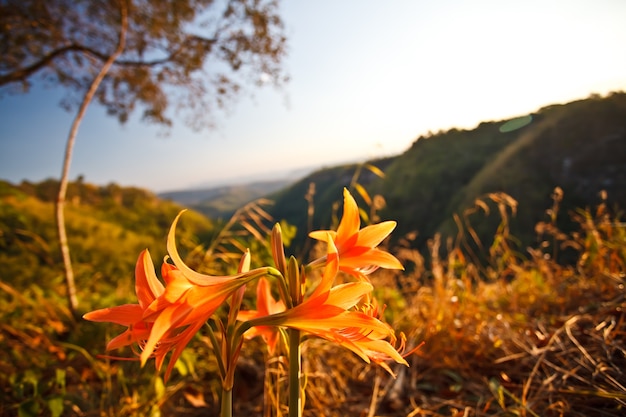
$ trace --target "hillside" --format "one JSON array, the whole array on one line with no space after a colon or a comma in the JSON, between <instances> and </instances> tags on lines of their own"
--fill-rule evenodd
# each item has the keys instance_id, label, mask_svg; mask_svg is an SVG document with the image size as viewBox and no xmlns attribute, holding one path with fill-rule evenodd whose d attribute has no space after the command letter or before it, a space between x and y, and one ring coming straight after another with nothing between
<instances>
[{"instance_id":1,"label":"hillside","mask_svg":"<svg viewBox=\"0 0 626 417\"><path fill-rule=\"evenodd\" d=\"M454 238L458 229L452 217L456 213L462 220L467 210L475 207L474 202L478 197L486 202L491 214L487 220L480 216L473 216L471 222L482 239L492 236L499 221L497 210L488 197L489 193L506 192L517 201L516 213L510 220L513 234L521 239L519 245L522 250L535 239L534 226L538 221L547 220L546 212L552 205L551 195L555 187L560 187L564 194L559 222L561 227L568 229L568 211L581 207L594 207L600 202L599 191L606 191L608 205L613 209L626 207L626 94L621 92L602 97L596 96L566 104L545 107L532 114L515 119L485 122L470 130L455 129L419 137L407 151L399 156L371 162L385 171L385 178L381 179L364 171L359 180L371 193L382 195L388 204L379 213L382 219L396 219L399 225L393 235L397 239L411 232L417 232L416 247L424 249L427 241L438 232ZM304 245L307 229L331 226L331 218L323 208L341 200L340 188L349 186L358 165L347 165L318 171L271 197L277 201L271 212L276 218L284 218L299 228L296 245ZM305 198L311 184L315 184L315 214L310 225L307 220L307 202Z\"/></svg>"},{"instance_id":2,"label":"hillside","mask_svg":"<svg viewBox=\"0 0 626 417\"><path fill-rule=\"evenodd\" d=\"M601 201L600 192L605 190L609 207L616 209L626 207L626 94L621 93L604 98L593 97L563 105L548 106L532 116L533 122L519 131L517 138L488 160L447 203L444 213L449 217L439 222L436 231L449 235L456 232L450 213L461 213L474 206L475 199L496 192L506 192L518 202L517 213L511 218L511 227L514 235L521 239L523 249L534 239L534 227L539 221L548 220L544 211L552 206L551 192L558 186L563 192L559 225L565 230L570 230L568 212L580 208L595 208ZM492 223L490 228L480 228L483 237L492 234L496 225Z\"/></svg>"},{"instance_id":3,"label":"hillside","mask_svg":"<svg viewBox=\"0 0 626 417\"><path fill-rule=\"evenodd\" d=\"M160 200L150 192L132 187L121 187L115 184L100 186L75 181L68 187L68 204L66 208L66 219L67 231L80 300L97 288L101 291L111 290L111 297L125 299L132 291L134 266L140 251L149 248L154 260L162 259L165 254L165 237L173 219L183 207L174 203ZM15 185L0 180L0 266L3 281L20 290L39 285L44 287L57 288L62 299L63 269L57 244L53 203L59 183L53 179L36 184L27 182ZM213 228L213 223L199 213L188 212L178 232L182 241L191 246L207 239ZM119 291L120 285L129 292Z\"/></svg>"}]
</instances>

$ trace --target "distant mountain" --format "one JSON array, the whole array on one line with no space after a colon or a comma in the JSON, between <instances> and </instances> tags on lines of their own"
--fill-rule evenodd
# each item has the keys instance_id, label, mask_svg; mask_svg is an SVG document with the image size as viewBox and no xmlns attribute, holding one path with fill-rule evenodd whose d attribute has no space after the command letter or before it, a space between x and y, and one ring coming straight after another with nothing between
<instances>
[{"instance_id":1,"label":"distant mountain","mask_svg":"<svg viewBox=\"0 0 626 417\"><path fill-rule=\"evenodd\" d=\"M230 217L235 211L250 202L275 192L289 185L291 180L281 180L252 182L247 184L229 185L199 189L193 189L165 192L158 194L160 198L173 201L177 203L193 209L204 214L208 217L213 219L226 218Z\"/></svg>"},{"instance_id":2,"label":"distant mountain","mask_svg":"<svg viewBox=\"0 0 626 417\"><path fill-rule=\"evenodd\" d=\"M218 188L226 186L246 184L257 183L268 183L285 180L292 181L303 178L311 173L328 166L328 164L322 165L318 164L316 165L303 166L298 168L272 170L268 171L266 170L252 174L217 180L201 181L189 186L183 190L178 189L174 190L168 190L161 193L164 194L171 192L190 190L201 190ZM347 163L356 161L344 161Z\"/></svg>"}]
</instances>

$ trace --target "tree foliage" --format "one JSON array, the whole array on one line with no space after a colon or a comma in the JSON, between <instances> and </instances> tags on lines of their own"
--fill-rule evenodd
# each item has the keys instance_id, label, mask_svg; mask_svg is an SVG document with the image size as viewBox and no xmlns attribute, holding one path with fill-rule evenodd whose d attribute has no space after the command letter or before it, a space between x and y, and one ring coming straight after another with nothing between
<instances>
[{"instance_id":1,"label":"tree foliage","mask_svg":"<svg viewBox=\"0 0 626 417\"><path fill-rule=\"evenodd\" d=\"M116 48L121 24L119 1L127 1L129 24L124 52L115 62L96 93L97 101L123 124L135 109L140 108L143 120L167 126L172 124L172 111L185 113L186 123L196 130L213 125L211 114L227 105L250 83L258 85L269 83L280 87L287 79L281 65L286 52L286 40L278 0L176 0L172 1L138 0L10 0L0 3L0 94L27 92L34 81L42 81L47 85L62 85L68 92L61 105L69 109L77 106L99 69Z\"/></svg>"}]
</instances>

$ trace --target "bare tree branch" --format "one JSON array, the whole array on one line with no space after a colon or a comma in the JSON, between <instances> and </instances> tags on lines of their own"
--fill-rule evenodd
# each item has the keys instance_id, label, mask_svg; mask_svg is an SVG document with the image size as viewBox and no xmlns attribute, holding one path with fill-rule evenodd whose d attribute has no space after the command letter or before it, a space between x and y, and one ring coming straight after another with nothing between
<instances>
[{"instance_id":1,"label":"bare tree branch","mask_svg":"<svg viewBox=\"0 0 626 417\"><path fill-rule=\"evenodd\" d=\"M72 44L53 50L34 63L24 68L17 69L7 74L0 75L0 87L15 82L22 82L34 74L52 63L54 59L65 55L72 52L79 52L84 53L105 63L109 58L109 56L84 45ZM176 50L172 52L163 58L151 60L118 60L114 62L114 66L143 67L152 67L169 63L177 57L188 43L184 40ZM186 40L198 40L204 43L211 44L215 43L216 39L208 39L193 35L186 36Z\"/></svg>"}]
</instances>

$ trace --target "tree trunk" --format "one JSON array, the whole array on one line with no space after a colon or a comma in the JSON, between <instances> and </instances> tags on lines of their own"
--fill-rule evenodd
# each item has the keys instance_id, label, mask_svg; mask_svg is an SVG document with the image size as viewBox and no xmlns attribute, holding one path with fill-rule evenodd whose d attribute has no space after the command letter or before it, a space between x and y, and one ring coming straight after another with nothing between
<instances>
[{"instance_id":1,"label":"tree trunk","mask_svg":"<svg viewBox=\"0 0 626 417\"><path fill-rule=\"evenodd\" d=\"M55 211L59 244L64 266L68 304L70 311L75 318L77 314L78 302L73 271L65 226L64 209L68 183L69 172L74 144L79 126L92 99L98 87L114 62L120 56L124 49L128 22L127 16L128 10L127 0L120 0L121 27L120 28L119 41L116 50L108 58L86 92L74 120L69 133L66 145L62 173L59 186L59 190L55 207Z\"/></svg>"}]
</instances>

